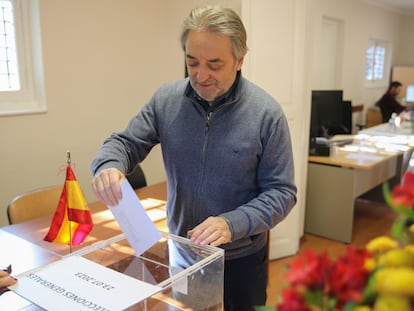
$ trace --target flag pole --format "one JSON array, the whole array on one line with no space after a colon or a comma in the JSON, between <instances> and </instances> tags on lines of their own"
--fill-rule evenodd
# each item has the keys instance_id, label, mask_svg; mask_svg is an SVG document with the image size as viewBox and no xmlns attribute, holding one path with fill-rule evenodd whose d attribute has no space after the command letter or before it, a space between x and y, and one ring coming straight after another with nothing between
<instances>
[{"instance_id":1,"label":"flag pole","mask_svg":"<svg viewBox=\"0 0 414 311\"><path fill-rule=\"evenodd\" d=\"M70 251L70 255L72 252L72 223L69 219L69 217L68 216L69 226L69 239ZM70 166L71 164L71 156L70 151L67 151L67 166ZM65 182L66 184L66 180L65 178ZM66 209L66 213L68 212Z\"/></svg>"}]
</instances>

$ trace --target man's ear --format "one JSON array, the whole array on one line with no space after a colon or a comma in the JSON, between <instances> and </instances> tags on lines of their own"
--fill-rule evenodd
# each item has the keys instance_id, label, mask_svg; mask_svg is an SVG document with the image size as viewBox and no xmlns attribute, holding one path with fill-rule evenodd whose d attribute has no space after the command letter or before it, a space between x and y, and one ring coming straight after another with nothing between
<instances>
[{"instance_id":1,"label":"man's ear","mask_svg":"<svg viewBox=\"0 0 414 311\"><path fill-rule=\"evenodd\" d=\"M240 71L244 61L244 56L238 60L237 63L237 71Z\"/></svg>"}]
</instances>

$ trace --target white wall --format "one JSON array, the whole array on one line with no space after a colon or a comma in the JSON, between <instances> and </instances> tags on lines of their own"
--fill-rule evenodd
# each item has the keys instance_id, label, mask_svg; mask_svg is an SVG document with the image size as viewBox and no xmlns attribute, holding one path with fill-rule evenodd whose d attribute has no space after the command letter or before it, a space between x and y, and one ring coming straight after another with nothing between
<instances>
[{"instance_id":1,"label":"white wall","mask_svg":"<svg viewBox=\"0 0 414 311\"><path fill-rule=\"evenodd\" d=\"M118 1L102 0L40 0L39 4L46 96L48 112L43 114L0 117L0 226L8 224L6 214L7 203L15 196L26 191L53 184L63 185L65 173L60 171L66 160L66 151L70 150L76 175L87 201L96 201L90 186L91 175L89 165L103 141L111 132L123 129L127 122L143 105L161 83L168 82L184 76L184 63L179 38L182 20L189 12L191 8L207 1L127 0ZM160 149L156 148L142 164L149 183L165 180ZM239 10L241 1L221 1Z\"/></svg>"},{"instance_id":2,"label":"white wall","mask_svg":"<svg viewBox=\"0 0 414 311\"><path fill-rule=\"evenodd\" d=\"M401 31L404 27L402 23L403 17L394 11L388 11L380 7L373 6L362 0L350 0L346 1L338 0L312 0L312 6L311 29L312 43L313 47L311 51L314 61L325 47L320 42L322 41L321 22L323 17L328 17L341 21L343 25L342 52L342 61L339 65L337 73L339 74L337 88L344 90L344 99L352 101L353 105L357 105L361 104L365 106L365 110L376 102L383 93L389 84L386 83L380 87L372 88L366 87L364 82L365 72L365 55L369 37L389 41L392 46L393 55L392 60L392 64L398 63L397 56L398 58L401 38ZM321 83L318 77L318 71L322 65L315 60L311 65L312 77L312 87L315 89L319 88ZM365 113L353 121L360 123L365 123ZM414 61L414 54L411 52L411 61ZM411 42L414 42L414 37L411 35Z\"/></svg>"},{"instance_id":3,"label":"white wall","mask_svg":"<svg viewBox=\"0 0 414 311\"><path fill-rule=\"evenodd\" d=\"M408 16L401 16L401 24L399 36L400 36L399 44L396 50L395 61L395 65L408 66L414 66L414 15Z\"/></svg>"}]
</instances>

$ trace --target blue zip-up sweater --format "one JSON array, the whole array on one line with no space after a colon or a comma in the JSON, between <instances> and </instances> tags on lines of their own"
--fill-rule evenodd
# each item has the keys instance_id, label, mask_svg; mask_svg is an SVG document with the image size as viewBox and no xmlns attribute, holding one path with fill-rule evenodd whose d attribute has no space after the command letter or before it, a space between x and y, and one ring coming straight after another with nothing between
<instances>
[{"instance_id":1,"label":"blue zip-up sweater","mask_svg":"<svg viewBox=\"0 0 414 311\"><path fill-rule=\"evenodd\" d=\"M112 134L105 142L91 166L94 175L104 168L115 167L124 172L130 172L135 164L143 161L154 145L160 143L167 177L168 192L167 207L167 222L171 233L187 237L188 231L210 216L223 216L229 225L232 235L232 242L221 246L225 249L226 259L240 258L256 252L266 245L266 232L285 218L296 202L296 187L294 181L294 169L290 135L286 118L279 104L263 90L239 75L237 82L227 94L221 97L222 103L204 108L189 84L188 78L160 87L146 105L129 123L124 131Z\"/></svg>"}]
</instances>

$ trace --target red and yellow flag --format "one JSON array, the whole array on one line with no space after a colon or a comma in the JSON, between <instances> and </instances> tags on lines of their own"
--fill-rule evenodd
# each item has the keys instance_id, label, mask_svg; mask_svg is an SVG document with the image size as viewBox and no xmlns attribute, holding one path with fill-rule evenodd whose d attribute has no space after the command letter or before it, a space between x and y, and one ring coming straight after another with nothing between
<instances>
[{"instance_id":1,"label":"red and yellow flag","mask_svg":"<svg viewBox=\"0 0 414 311\"><path fill-rule=\"evenodd\" d=\"M48 234L44 237L44 241L62 243L72 245L80 245L93 228L93 221L82 192L80 188L75 175L70 165L67 165L65 182L56 211L53 217Z\"/></svg>"}]
</instances>

